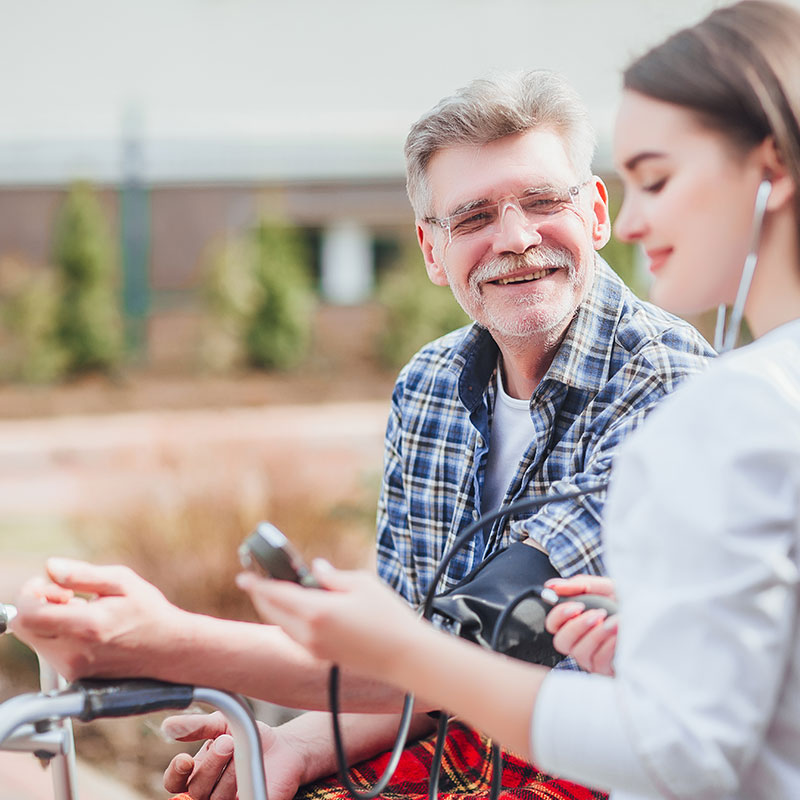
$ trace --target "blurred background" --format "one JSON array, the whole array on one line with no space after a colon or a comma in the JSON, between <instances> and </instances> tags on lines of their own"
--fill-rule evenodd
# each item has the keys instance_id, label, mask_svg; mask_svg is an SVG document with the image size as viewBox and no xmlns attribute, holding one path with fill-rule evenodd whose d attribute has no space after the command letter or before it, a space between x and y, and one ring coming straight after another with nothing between
<instances>
[{"instance_id":1,"label":"blurred background","mask_svg":"<svg viewBox=\"0 0 800 800\"><path fill-rule=\"evenodd\" d=\"M275 521L308 556L325 555L340 566L370 565L384 426L394 374L417 346L464 321L448 290L430 286L414 241L413 216L404 191L403 141L410 124L441 97L492 69L546 67L566 73L586 100L600 135L595 171L608 181L615 209L621 200L609 153L622 66L671 30L694 22L719 3L708 0L408 0L404 2L229 0L30 0L26 4L0 0L0 592L6 602L50 553L129 564L158 585L172 600L196 611L248 619L253 615L233 586L236 546L260 518ZM162 797L159 775L175 749L158 738L152 720L79 729L78 752L86 762L145 797ZM26 649L7 636L0 643L0 699L35 685L35 662ZM636 252L613 241L603 253L637 292L647 292ZM0 754L0 770L22 775L28 756ZM49 797L31 784L13 798Z\"/></svg>"}]
</instances>

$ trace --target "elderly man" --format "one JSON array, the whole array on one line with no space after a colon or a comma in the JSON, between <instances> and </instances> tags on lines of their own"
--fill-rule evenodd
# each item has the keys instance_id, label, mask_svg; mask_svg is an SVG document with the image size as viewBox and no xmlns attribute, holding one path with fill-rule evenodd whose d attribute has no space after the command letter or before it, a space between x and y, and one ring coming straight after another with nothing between
<instances>
[{"instance_id":1,"label":"elderly man","mask_svg":"<svg viewBox=\"0 0 800 800\"><path fill-rule=\"evenodd\" d=\"M435 107L412 127L406 146L409 195L416 214L418 238L430 280L449 288L475 323L425 346L401 372L396 385L386 437L384 476L378 515L378 572L411 603L420 602L439 561L457 534L484 511L525 496L596 485L607 478L616 446L683 377L700 369L712 352L691 326L636 298L595 252L610 239L607 190L591 172L594 138L585 109L573 90L553 73L538 71L477 81ZM294 707L325 709L327 665L310 662L275 628L197 617L171 606L156 589L122 568L103 568L58 560L49 565L51 584L31 584L23 594L16 630L67 675L139 675L218 686ZM451 586L486 556L518 537L545 551L560 574L603 571L599 524L602 494L591 498L553 503L524 518L500 520L450 564L444 583ZM262 735L271 800L291 798L300 786L336 770L326 713L314 710ZM166 784L173 792L189 787L193 797L234 797L235 778L227 765L232 745L217 717L173 719L170 730L186 739L211 737L212 741L195 760L179 755L167 771ZM344 718L350 763L383 751L394 738L396 713L398 697L384 687L346 675L341 704L353 713ZM68 590L89 591L99 598L89 604L70 603ZM422 713L413 724L417 736L429 731L431 720ZM41 595L66 602L41 603Z\"/></svg>"}]
</instances>

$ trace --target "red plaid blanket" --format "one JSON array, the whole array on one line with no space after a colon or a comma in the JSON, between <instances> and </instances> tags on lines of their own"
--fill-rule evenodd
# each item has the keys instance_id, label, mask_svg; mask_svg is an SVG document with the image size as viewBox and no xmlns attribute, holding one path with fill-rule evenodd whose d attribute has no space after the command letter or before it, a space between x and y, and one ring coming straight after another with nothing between
<instances>
[{"instance_id":1,"label":"red plaid blanket","mask_svg":"<svg viewBox=\"0 0 800 800\"><path fill-rule=\"evenodd\" d=\"M443 800L476 800L488 797L491 778L491 740L462 724L454 720L450 726L444 753L439 785L439 797ZM501 798L517 800L604 800L608 795L545 774L521 758L503 751L503 774ZM390 784L381 796L387 800L426 800L435 740L435 734L406 748ZM349 800L349 794L335 776L302 787L294 800ZM366 790L375 784L383 772L390 756L386 753L356 765L351 770L351 780L360 790ZM186 794L172 800L191 800Z\"/></svg>"}]
</instances>

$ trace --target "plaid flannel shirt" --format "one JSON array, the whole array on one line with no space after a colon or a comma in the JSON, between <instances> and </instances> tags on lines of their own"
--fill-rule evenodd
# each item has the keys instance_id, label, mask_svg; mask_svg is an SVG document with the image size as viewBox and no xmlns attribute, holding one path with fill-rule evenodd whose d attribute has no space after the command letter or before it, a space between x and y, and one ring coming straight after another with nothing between
<instances>
[{"instance_id":1,"label":"plaid flannel shirt","mask_svg":"<svg viewBox=\"0 0 800 800\"><path fill-rule=\"evenodd\" d=\"M507 490L503 504L526 497L594 486L607 480L614 452L621 441L640 424L648 412L684 378L702 369L714 351L691 325L636 297L599 257L592 291L579 308L548 371L530 399L530 411L536 433ZM385 440L383 484L378 509L378 573L414 606L422 602L439 562L458 534L479 516L496 388L497 346L487 330L476 324L452 332L422 348L402 370L395 386ZM497 520L489 530L477 536L452 559L438 590L452 587L491 552L527 535L542 544L559 574L604 573L601 537L601 517L605 492L573 500L549 503L536 512Z\"/></svg>"}]
</instances>

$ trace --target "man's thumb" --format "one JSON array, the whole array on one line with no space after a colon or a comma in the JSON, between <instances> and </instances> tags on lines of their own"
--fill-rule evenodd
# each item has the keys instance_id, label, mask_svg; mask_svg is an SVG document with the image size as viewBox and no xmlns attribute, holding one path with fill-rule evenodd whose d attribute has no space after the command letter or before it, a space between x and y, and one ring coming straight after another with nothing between
<instances>
[{"instance_id":1,"label":"man's thumb","mask_svg":"<svg viewBox=\"0 0 800 800\"><path fill-rule=\"evenodd\" d=\"M180 714L167 717L162 723L161 730L164 735L174 740L183 741L195 741L203 739L214 738L229 731L224 718L221 714L214 713L212 714Z\"/></svg>"}]
</instances>

